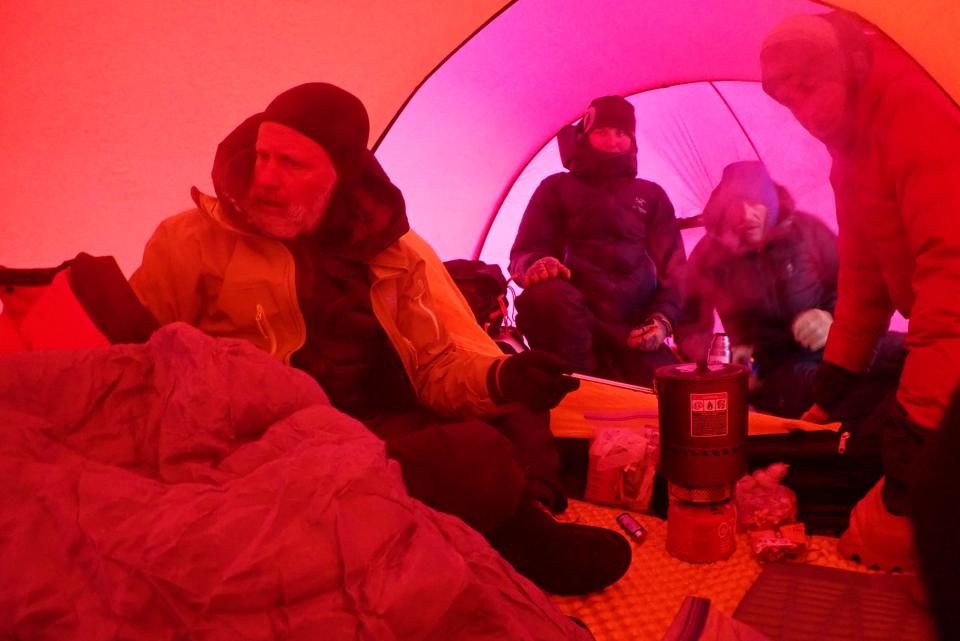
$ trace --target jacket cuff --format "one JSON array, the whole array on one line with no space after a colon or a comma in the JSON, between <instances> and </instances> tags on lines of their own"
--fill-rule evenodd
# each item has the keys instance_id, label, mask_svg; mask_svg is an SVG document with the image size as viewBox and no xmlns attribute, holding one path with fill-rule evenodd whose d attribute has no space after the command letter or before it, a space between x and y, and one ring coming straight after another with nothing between
<instances>
[{"instance_id":1,"label":"jacket cuff","mask_svg":"<svg viewBox=\"0 0 960 641\"><path fill-rule=\"evenodd\" d=\"M666 336L670 336L674 333L673 324L669 318L664 314L659 311L649 315L643 323L648 324L651 322L656 322L664 328L666 332Z\"/></svg>"},{"instance_id":2,"label":"jacket cuff","mask_svg":"<svg viewBox=\"0 0 960 641\"><path fill-rule=\"evenodd\" d=\"M501 358L494 361L488 370L486 377L487 387L492 401L497 405L506 405L508 401L501 392L499 378L500 369L503 363L506 359Z\"/></svg>"},{"instance_id":3,"label":"jacket cuff","mask_svg":"<svg viewBox=\"0 0 960 641\"><path fill-rule=\"evenodd\" d=\"M812 391L813 401L830 414L851 389L859 377L856 373L828 361L823 361L819 364L814 378Z\"/></svg>"}]
</instances>

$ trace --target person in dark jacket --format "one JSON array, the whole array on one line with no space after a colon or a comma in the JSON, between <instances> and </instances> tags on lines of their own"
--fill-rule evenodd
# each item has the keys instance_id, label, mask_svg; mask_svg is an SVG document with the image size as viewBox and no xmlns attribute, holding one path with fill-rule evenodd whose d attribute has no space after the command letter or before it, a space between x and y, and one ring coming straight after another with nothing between
<instances>
[{"instance_id":1,"label":"person in dark jacket","mask_svg":"<svg viewBox=\"0 0 960 641\"><path fill-rule=\"evenodd\" d=\"M833 319L832 314L837 295L837 240L835 234L818 218L796 210L788 192L773 182L762 162L746 161L727 165L702 214L706 233L691 254L687 272L686 299L677 332L680 351L690 360L704 359L713 334L715 310L730 338L735 361L752 364L756 371L750 398L756 409L792 418L799 417L812 403L812 384Z\"/></svg>"},{"instance_id":2,"label":"person in dark jacket","mask_svg":"<svg viewBox=\"0 0 960 641\"><path fill-rule=\"evenodd\" d=\"M525 290L516 301L518 326L532 346L564 356L580 372L610 377L641 385L649 385L656 367L678 361L663 341L672 334L681 301L680 287L686 259L672 204L664 190L655 183L637 178L636 120L632 105L620 96L595 98L579 123L565 127L558 136L562 163L569 171L548 176L537 188L524 214L510 256L510 273Z\"/></svg>"}]
</instances>

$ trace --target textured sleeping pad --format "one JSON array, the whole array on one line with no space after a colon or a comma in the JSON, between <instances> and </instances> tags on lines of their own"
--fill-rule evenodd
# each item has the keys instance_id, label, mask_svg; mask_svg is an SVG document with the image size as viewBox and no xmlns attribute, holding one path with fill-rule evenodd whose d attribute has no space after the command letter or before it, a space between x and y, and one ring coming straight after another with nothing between
<instances>
[{"instance_id":1,"label":"textured sleeping pad","mask_svg":"<svg viewBox=\"0 0 960 641\"><path fill-rule=\"evenodd\" d=\"M588 626L598 641L660 641L687 595L709 598L713 608L731 616L750 588L760 575L765 566L751 557L746 535L738 535L736 552L727 560L708 564L690 564L670 556L665 549L666 522L650 515L634 514L635 518L647 529L648 535L642 544L634 544L632 565L626 575L616 584L599 593L582 597L552 597L564 613L581 619ZM602 526L621 532L614 518L624 510L572 500L567 511L559 520ZM812 536L810 542L807 564L844 569L860 573L868 573L862 566L841 557L836 550L837 538Z\"/></svg>"},{"instance_id":2,"label":"textured sleeping pad","mask_svg":"<svg viewBox=\"0 0 960 641\"><path fill-rule=\"evenodd\" d=\"M911 595L907 577L893 574L868 574L812 565L776 564L765 568L736 610L734 617L773 639L796 641L932 641L936 638L930 620Z\"/></svg>"}]
</instances>

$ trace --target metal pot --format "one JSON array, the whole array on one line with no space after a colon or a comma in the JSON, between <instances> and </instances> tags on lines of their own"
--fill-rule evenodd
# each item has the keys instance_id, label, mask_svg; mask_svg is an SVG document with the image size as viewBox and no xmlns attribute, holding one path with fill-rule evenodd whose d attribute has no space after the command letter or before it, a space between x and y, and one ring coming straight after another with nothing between
<instances>
[{"instance_id":1,"label":"metal pot","mask_svg":"<svg viewBox=\"0 0 960 641\"><path fill-rule=\"evenodd\" d=\"M733 484L747 471L745 450L747 431L749 370L745 366L726 364L710 364L702 361L696 364L686 363L659 367L655 373L655 386L659 406L661 471L669 483L670 493L678 499L698 503L718 502L731 497Z\"/></svg>"}]
</instances>

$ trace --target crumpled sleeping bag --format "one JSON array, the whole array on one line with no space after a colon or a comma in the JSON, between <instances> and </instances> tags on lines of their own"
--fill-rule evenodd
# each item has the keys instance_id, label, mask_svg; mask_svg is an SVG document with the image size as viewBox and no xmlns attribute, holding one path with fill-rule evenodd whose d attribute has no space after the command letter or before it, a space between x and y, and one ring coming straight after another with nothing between
<instances>
[{"instance_id":1,"label":"crumpled sleeping bag","mask_svg":"<svg viewBox=\"0 0 960 641\"><path fill-rule=\"evenodd\" d=\"M0 639L376 639L589 639L588 633L563 616L541 591L519 575L475 532L454 517L436 512L406 495L397 463L385 458L383 444L356 421L332 408L316 382L241 341L211 338L181 323L161 328L146 345L123 345L80 351L52 351L0 355Z\"/></svg>"}]
</instances>

